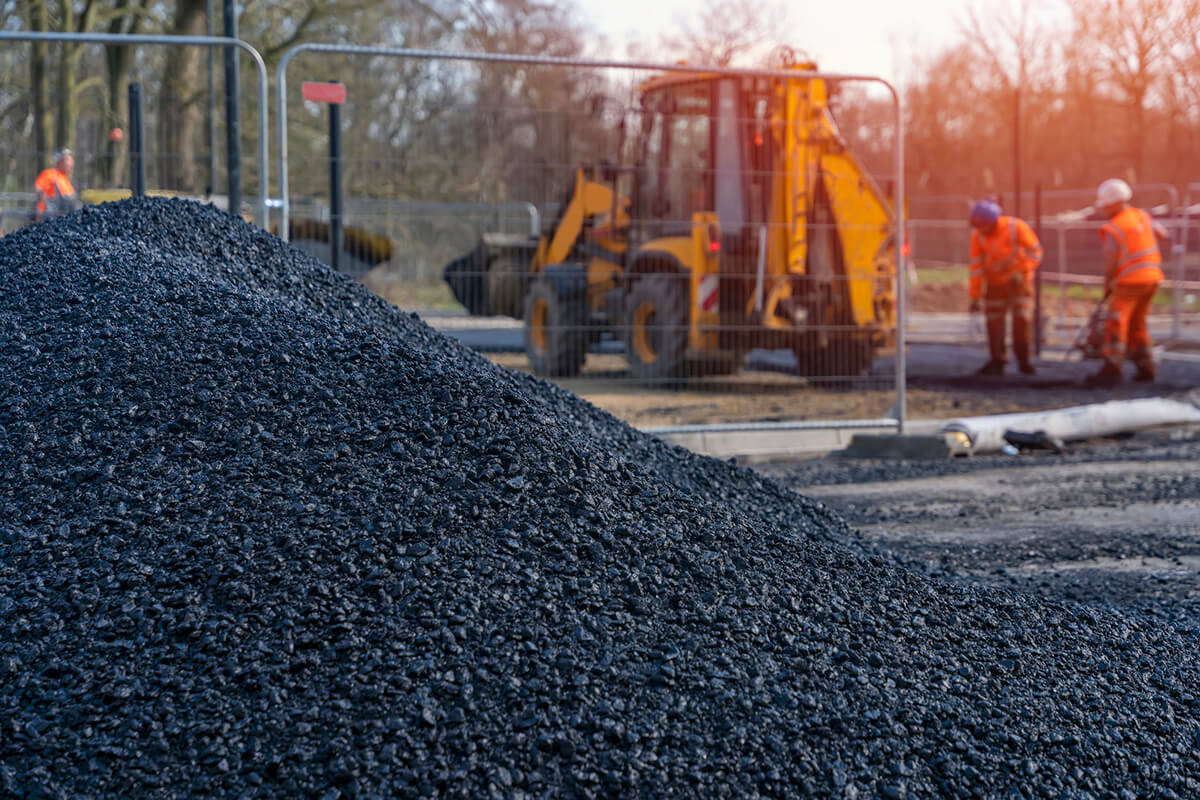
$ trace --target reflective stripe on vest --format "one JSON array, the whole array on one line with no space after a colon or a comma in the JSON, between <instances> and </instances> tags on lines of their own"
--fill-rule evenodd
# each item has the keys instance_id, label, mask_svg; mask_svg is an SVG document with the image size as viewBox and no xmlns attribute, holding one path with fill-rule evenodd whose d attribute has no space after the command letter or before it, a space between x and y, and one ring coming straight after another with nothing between
<instances>
[{"instance_id":1,"label":"reflective stripe on vest","mask_svg":"<svg viewBox=\"0 0 1200 800\"><path fill-rule=\"evenodd\" d=\"M1113 283L1120 283L1121 279L1133 273L1145 269L1158 268L1161 263L1161 254L1156 243L1152 220L1146 212L1140 209L1129 207L1121 212L1102 228L1114 238L1118 246L1118 268L1112 279ZM1117 224L1118 219L1124 222L1133 222L1136 218L1136 225L1132 225L1127 228ZM1135 238L1132 246L1139 249L1131 252L1131 244L1129 240L1130 235Z\"/></svg>"}]
</instances>

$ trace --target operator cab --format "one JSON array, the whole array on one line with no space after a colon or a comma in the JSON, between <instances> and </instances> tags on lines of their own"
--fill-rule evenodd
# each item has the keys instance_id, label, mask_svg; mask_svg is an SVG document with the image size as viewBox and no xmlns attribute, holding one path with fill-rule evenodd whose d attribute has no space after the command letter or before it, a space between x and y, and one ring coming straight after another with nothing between
<instances>
[{"instance_id":1,"label":"operator cab","mask_svg":"<svg viewBox=\"0 0 1200 800\"><path fill-rule=\"evenodd\" d=\"M774 175L781 168L779 134L771 128L772 113L778 118L777 80L734 76L672 74L653 78L641 87L641 125L634 145L635 179L632 189L632 235L639 244L662 237L690 236L694 212L716 212L720 233L722 310L742 308L753 289L753 279L771 210Z\"/></svg>"},{"instance_id":2,"label":"operator cab","mask_svg":"<svg viewBox=\"0 0 1200 800\"><path fill-rule=\"evenodd\" d=\"M781 167L779 133L773 129L772 117L778 118L780 110L772 106L779 103L777 80L766 78L672 75L653 79L642 86L642 119L634 155L638 167L634 201L642 222L662 223L667 230L647 231L649 239L657 235L686 234L693 212L717 212L724 240L746 238L769 219L773 176Z\"/></svg>"}]
</instances>

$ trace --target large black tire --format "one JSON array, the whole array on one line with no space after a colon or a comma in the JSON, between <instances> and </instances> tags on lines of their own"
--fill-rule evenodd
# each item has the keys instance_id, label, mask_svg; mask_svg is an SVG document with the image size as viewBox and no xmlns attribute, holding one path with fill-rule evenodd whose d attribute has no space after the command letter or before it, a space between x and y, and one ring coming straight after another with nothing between
<instances>
[{"instance_id":1,"label":"large black tire","mask_svg":"<svg viewBox=\"0 0 1200 800\"><path fill-rule=\"evenodd\" d=\"M653 383L677 379L684 376L688 339L689 305L688 288L685 278L669 275L652 275L640 279L631 290L626 307L625 331L627 357L633 377L642 382Z\"/></svg>"},{"instance_id":2,"label":"large black tire","mask_svg":"<svg viewBox=\"0 0 1200 800\"><path fill-rule=\"evenodd\" d=\"M742 367L745 360L745 353L737 351L715 354L707 353L702 357L687 362L686 374L692 377L715 377L731 375L739 371Z\"/></svg>"},{"instance_id":3,"label":"large black tire","mask_svg":"<svg viewBox=\"0 0 1200 800\"><path fill-rule=\"evenodd\" d=\"M520 318L523 312L527 289L529 264L520 262L515 255L503 254L494 259L488 267L485 283L487 288L486 293L490 314L501 315Z\"/></svg>"},{"instance_id":4,"label":"large black tire","mask_svg":"<svg viewBox=\"0 0 1200 800\"><path fill-rule=\"evenodd\" d=\"M799 339L793 349L798 365L798 373L807 377L820 379L855 378L863 375L872 365L875 355L875 349L867 335L858 333L834 333L829 335L824 346L820 345L815 335L807 335Z\"/></svg>"},{"instance_id":5,"label":"large black tire","mask_svg":"<svg viewBox=\"0 0 1200 800\"><path fill-rule=\"evenodd\" d=\"M550 281L540 277L531 283L524 302L524 340L526 353L534 374L547 377L571 377L579 374L586 358L587 342L581 301L572 302L559 296Z\"/></svg>"}]
</instances>

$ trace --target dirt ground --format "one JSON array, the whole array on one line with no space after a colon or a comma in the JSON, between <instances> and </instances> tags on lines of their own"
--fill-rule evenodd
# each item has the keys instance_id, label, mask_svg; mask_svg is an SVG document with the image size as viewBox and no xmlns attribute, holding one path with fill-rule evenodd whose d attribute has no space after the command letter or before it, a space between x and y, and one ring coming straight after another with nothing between
<instances>
[{"instance_id":1,"label":"dirt ground","mask_svg":"<svg viewBox=\"0 0 1200 800\"><path fill-rule=\"evenodd\" d=\"M745 371L729 378L695 380L682 389L640 387L625 379L623 356L592 354L581 377L556 381L562 386L633 425L641 427L749 421L875 419L893 416L896 393L893 375L885 374L838 386L814 385L795 375ZM1156 396L1182 387L1130 383L1101 393L1062 371L1070 369L1081 376L1096 369L1096 362L1079 362L1068 365L1047 364L1038 377L977 378L970 373L983 356L962 348L945 347L920 349L915 347L909 352L938 365L956 360L942 376L922 373L919 363L911 366L906 395L906 416L910 419L939 419L1060 408L1109 400ZM513 370L528 371L527 359L520 353L489 354L490 359Z\"/></svg>"},{"instance_id":2,"label":"dirt ground","mask_svg":"<svg viewBox=\"0 0 1200 800\"><path fill-rule=\"evenodd\" d=\"M618 354L592 352L581 376L556 382L634 426L650 426L780 420L873 419L893 416L896 393L890 363L895 353L882 352L871 376L840 385L817 385L785 371L745 370L731 376L693 381L681 388L646 388L630 381L624 358ZM909 419L938 419L1063 407L1097 401L1097 393L1073 380L1054 380L1061 370L1050 364L1036 380L977 380L970 375L986 355L961 346L956 352L940 351L932 357L938 360L922 374L919 348L911 348L906 408ZM909 303L914 312L962 312L969 301L965 281L929 280L910 287ZM419 292L368 274L363 283L401 308L446 309L453 302L445 285L425 287ZM497 364L519 371L529 371L528 361L522 352L486 353ZM1158 394L1157 388L1131 385L1106 394L1102 399ZM1086 317L1093 307L1089 301L1071 298L1066 309L1071 316ZM1092 371L1097 364L1089 363L1086 371ZM471 318L472 322L487 323L483 319Z\"/></svg>"},{"instance_id":3,"label":"dirt ground","mask_svg":"<svg viewBox=\"0 0 1200 800\"><path fill-rule=\"evenodd\" d=\"M1200 631L1200 429L1179 429L1069 445L1066 456L1031 450L1017 455L902 462L865 461L834 457L760 465L756 468L839 511L863 542L922 569L950 579L995 585L1058 599L1132 607L1168 619L1194 633Z\"/></svg>"}]
</instances>

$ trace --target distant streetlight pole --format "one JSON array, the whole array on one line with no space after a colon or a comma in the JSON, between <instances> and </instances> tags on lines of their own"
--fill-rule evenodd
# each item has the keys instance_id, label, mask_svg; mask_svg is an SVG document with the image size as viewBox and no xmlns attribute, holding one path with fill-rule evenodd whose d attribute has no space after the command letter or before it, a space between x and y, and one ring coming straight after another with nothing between
<instances>
[{"instance_id":1,"label":"distant streetlight pole","mask_svg":"<svg viewBox=\"0 0 1200 800\"><path fill-rule=\"evenodd\" d=\"M1013 204L1012 215L1020 217L1021 185L1020 116L1020 89L1019 84L1014 90L1013 127L1013 154L1014 162L1013 167L1014 173Z\"/></svg>"}]
</instances>

